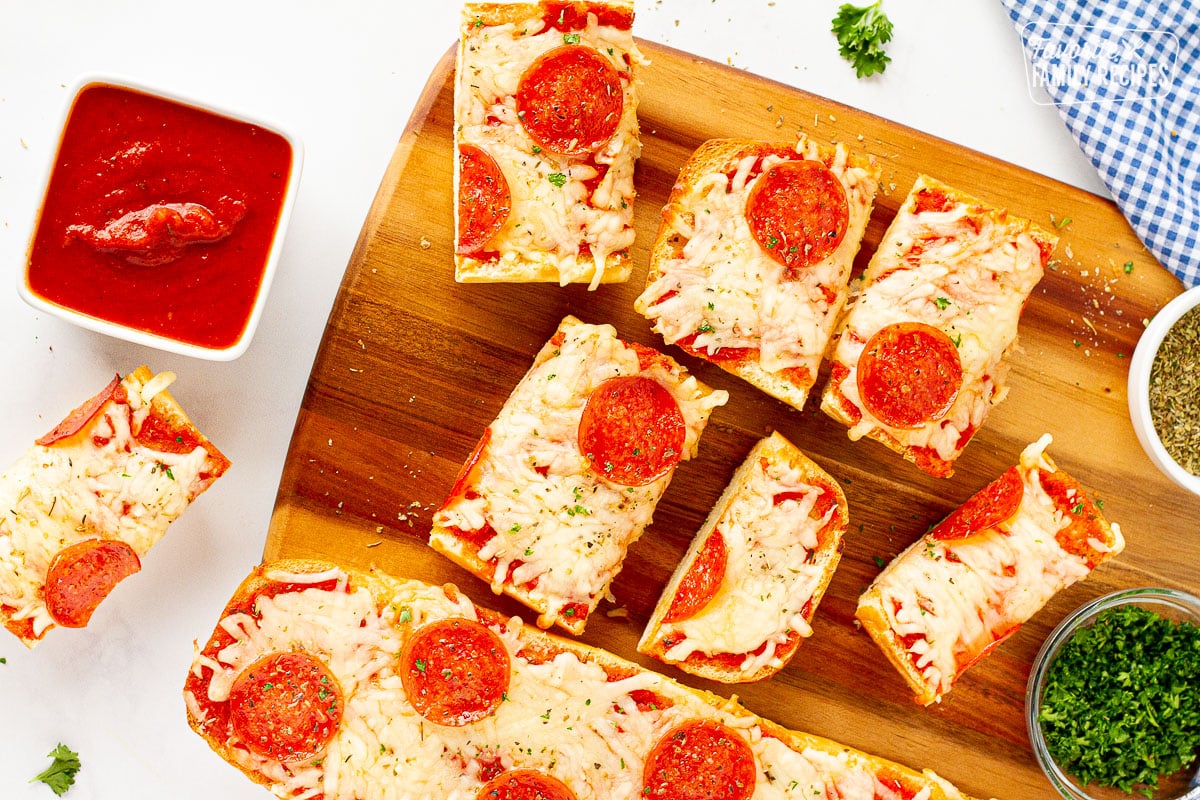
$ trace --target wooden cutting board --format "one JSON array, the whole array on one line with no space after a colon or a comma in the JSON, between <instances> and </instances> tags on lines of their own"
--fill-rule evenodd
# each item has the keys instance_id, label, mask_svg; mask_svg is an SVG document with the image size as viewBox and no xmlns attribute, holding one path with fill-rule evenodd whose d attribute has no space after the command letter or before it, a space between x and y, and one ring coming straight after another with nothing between
<instances>
[{"instance_id":1,"label":"wooden cutting board","mask_svg":"<svg viewBox=\"0 0 1200 800\"><path fill-rule=\"evenodd\" d=\"M584 640L653 667L634 647L659 592L734 469L758 438L777 428L842 482L852 515L843 560L815 617L814 632L785 671L761 684L732 687L709 684L657 664L671 676L739 699L762 716L916 767L932 768L974 796L1023 800L1052 794L1031 755L1022 715L1030 662L1050 629L1080 603L1117 588L1148 584L1197 589L1199 501L1166 481L1143 455L1127 417L1125 384L1129 359L1146 320L1182 288L1144 249L1112 202L825 99L662 46L642 42L649 64L640 71L643 153L638 168L633 281L597 290L541 284L457 285L452 278L452 51L437 65L387 170L347 269L303 399L272 519L264 557L318 557L361 568L376 565L397 575L458 584L476 601L516 615L525 610L435 554L425 543L431 518L476 441L564 315L613 324L622 337L662 348L662 342L633 308L666 197L682 164L694 148L710 136L793 140L799 130L823 140L845 141L883 163L883 184L856 268L862 269L918 173L925 172L1047 226L1065 219L1055 264L1033 293L1020 324L1022 349L1013 360L1011 392L963 454L953 479L932 479L873 441L849 442L844 429L810 406L799 413L714 367L667 349L705 382L731 392L701 440L699 456L679 468L646 535L633 548L612 589L616 599L591 620ZM1022 448L1045 432L1053 434L1052 457L1104 500L1104 510L1126 531L1128 550L1085 582L1063 592L997 652L969 672L938 707L916 706L905 684L852 619L857 597L886 561L1013 462Z\"/></svg>"}]
</instances>

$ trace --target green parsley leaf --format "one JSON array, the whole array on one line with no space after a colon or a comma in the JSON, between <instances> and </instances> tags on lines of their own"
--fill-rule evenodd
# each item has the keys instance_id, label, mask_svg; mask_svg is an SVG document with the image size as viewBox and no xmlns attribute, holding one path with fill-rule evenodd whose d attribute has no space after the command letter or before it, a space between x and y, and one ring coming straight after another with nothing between
<instances>
[{"instance_id":1,"label":"green parsley leaf","mask_svg":"<svg viewBox=\"0 0 1200 800\"><path fill-rule=\"evenodd\" d=\"M936 307L940 310L944 310L949 307L952 303L948 298L938 296L934 301Z\"/></svg>"},{"instance_id":2,"label":"green parsley leaf","mask_svg":"<svg viewBox=\"0 0 1200 800\"><path fill-rule=\"evenodd\" d=\"M552 173L546 177L554 186L561 188L566 184L568 179L566 175L562 173Z\"/></svg>"},{"instance_id":3,"label":"green parsley leaf","mask_svg":"<svg viewBox=\"0 0 1200 800\"><path fill-rule=\"evenodd\" d=\"M714 329L706 319L696 330L697 333L711 333Z\"/></svg>"},{"instance_id":4,"label":"green parsley leaf","mask_svg":"<svg viewBox=\"0 0 1200 800\"><path fill-rule=\"evenodd\" d=\"M56 795L61 796L73 785L76 775L80 769L81 765L78 754L60 742L47 756L54 760L49 767L29 781L31 783L39 781L47 784Z\"/></svg>"},{"instance_id":5,"label":"green parsley leaf","mask_svg":"<svg viewBox=\"0 0 1200 800\"><path fill-rule=\"evenodd\" d=\"M893 24L881 9L881 0L868 6L858 7L848 3L842 5L833 20L832 31L837 37L840 55L854 66L858 79L877 73L882 73L891 59L884 51L884 45L892 38Z\"/></svg>"},{"instance_id":6,"label":"green parsley leaf","mask_svg":"<svg viewBox=\"0 0 1200 800\"><path fill-rule=\"evenodd\" d=\"M1124 264L1124 270L1125 274L1131 274L1134 269L1134 263L1131 261L1129 261Z\"/></svg>"},{"instance_id":7,"label":"green parsley leaf","mask_svg":"<svg viewBox=\"0 0 1200 800\"><path fill-rule=\"evenodd\" d=\"M1078 630L1064 643L1047 672L1038 719L1053 758L1082 784L1093 783L1152 796L1160 777L1186 768L1194 772L1200 740L1200 627L1191 622L1176 622L1135 605L1101 611L1092 625Z\"/></svg>"},{"instance_id":8,"label":"green parsley leaf","mask_svg":"<svg viewBox=\"0 0 1200 800\"><path fill-rule=\"evenodd\" d=\"M580 34L576 33L568 33L563 35L563 40L564 44L578 44L580 41Z\"/></svg>"}]
</instances>

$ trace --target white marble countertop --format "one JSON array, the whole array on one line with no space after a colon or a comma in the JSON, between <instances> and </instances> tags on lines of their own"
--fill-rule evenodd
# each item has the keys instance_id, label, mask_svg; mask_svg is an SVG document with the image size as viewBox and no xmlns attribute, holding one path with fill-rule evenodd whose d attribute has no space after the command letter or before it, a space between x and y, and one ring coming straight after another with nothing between
<instances>
[{"instance_id":1,"label":"white marble countertop","mask_svg":"<svg viewBox=\"0 0 1200 800\"><path fill-rule=\"evenodd\" d=\"M43 0L2 3L0 45L0 362L9 382L0 405L0 467L111 378L142 363L179 374L173 392L200 427L229 455L235 465L169 532L146 559L141 573L122 584L82 631L56 630L33 652L1 632L0 798L42 800L52 796L48 787L27 781L50 763L46 755L60 740L79 752L84 766L67 798L248 799L270 796L212 753L187 726L181 692L194 641L207 635L233 589L259 559L297 410L335 293L380 179L426 79L457 36L457 2L214 0L204 4ZM303 179L283 258L257 336L242 359L227 363L198 361L112 340L36 312L19 300L15 287L24 264L27 233L70 84L83 73L124 75L279 122L297 131L306 146ZM834 0L639 0L635 34L843 102L1101 194L1104 188L1063 127L1054 108L1032 102L1018 38L1000 2L930 3L917 0L884 0L895 27L887 73L860 81L839 55L829 25L839 3Z\"/></svg>"}]
</instances>

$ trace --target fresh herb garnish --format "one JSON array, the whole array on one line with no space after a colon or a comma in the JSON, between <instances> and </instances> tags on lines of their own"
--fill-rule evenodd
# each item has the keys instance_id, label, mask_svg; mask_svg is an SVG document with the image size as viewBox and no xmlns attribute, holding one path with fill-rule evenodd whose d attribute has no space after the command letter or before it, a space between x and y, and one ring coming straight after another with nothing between
<instances>
[{"instance_id":1,"label":"fresh herb garnish","mask_svg":"<svg viewBox=\"0 0 1200 800\"><path fill-rule=\"evenodd\" d=\"M1176 622L1134 605L1102 611L1091 626L1081 629L1063 644L1047 673L1039 719L1049 749L1056 762L1083 783L1117 787L1126 792L1137 791L1149 797L1157 787L1159 778L1194 764L1200 744L1200 627L1190 622Z\"/></svg>"},{"instance_id":2,"label":"fresh herb garnish","mask_svg":"<svg viewBox=\"0 0 1200 800\"><path fill-rule=\"evenodd\" d=\"M73 785L76 775L80 769L81 765L78 754L60 742L47 756L54 760L48 768L30 780L30 783L39 781L47 784L56 795L61 796Z\"/></svg>"},{"instance_id":3,"label":"fresh herb garnish","mask_svg":"<svg viewBox=\"0 0 1200 800\"><path fill-rule=\"evenodd\" d=\"M881 0L868 6L858 7L848 3L841 6L833 20L832 31L837 37L840 55L854 66L858 79L877 73L882 73L891 59L884 51L884 45L892 38L893 24L881 9Z\"/></svg>"},{"instance_id":4,"label":"fresh herb garnish","mask_svg":"<svg viewBox=\"0 0 1200 800\"><path fill-rule=\"evenodd\" d=\"M567 177L564 173L556 173L548 174L547 179L555 186L561 188L567 183Z\"/></svg>"}]
</instances>

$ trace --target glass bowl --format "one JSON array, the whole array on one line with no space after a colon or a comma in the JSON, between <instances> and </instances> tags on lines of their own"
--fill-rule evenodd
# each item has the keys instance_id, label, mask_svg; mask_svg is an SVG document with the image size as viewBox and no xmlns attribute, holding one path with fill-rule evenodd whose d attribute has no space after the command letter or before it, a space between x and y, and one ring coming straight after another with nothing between
<instances>
[{"instance_id":1,"label":"glass bowl","mask_svg":"<svg viewBox=\"0 0 1200 800\"><path fill-rule=\"evenodd\" d=\"M1200 598L1185 592L1164 588L1147 587L1121 590L1100 597L1080 607L1059 623L1049 635L1035 657L1026 690L1025 713L1027 731L1037 762L1051 784L1061 797L1070 800L1127 800L1143 797L1136 789L1133 795L1115 787L1101 787L1094 784L1083 785L1055 761L1048 748L1039 719L1044 686L1050 667L1064 644L1078 631L1091 625L1102 612L1124 606L1137 606L1174 621L1190 621L1200 626ZM1193 762L1191 766L1177 773L1160 777L1158 790L1151 796L1153 800L1200 800L1200 776L1197 772L1197 763Z\"/></svg>"},{"instance_id":2,"label":"glass bowl","mask_svg":"<svg viewBox=\"0 0 1200 800\"><path fill-rule=\"evenodd\" d=\"M1184 292L1172 300L1155 315L1139 339L1130 362L1127 390L1130 418L1138 439L1147 455L1159 470L1178 485L1196 495L1200 495L1200 477L1190 473L1172 458L1159 436L1152 419L1149 394L1151 370L1160 346L1168 332L1185 314L1200 305L1200 286Z\"/></svg>"}]
</instances>

